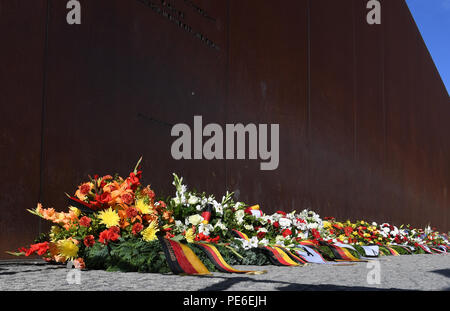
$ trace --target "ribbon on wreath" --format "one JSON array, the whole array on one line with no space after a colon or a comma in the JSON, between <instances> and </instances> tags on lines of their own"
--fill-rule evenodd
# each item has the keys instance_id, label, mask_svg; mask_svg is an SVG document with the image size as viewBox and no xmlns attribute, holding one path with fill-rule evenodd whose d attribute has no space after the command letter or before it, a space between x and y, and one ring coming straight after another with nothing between
<instances>
[{"instance_id":1,"label":"ribbon on wreath","mask_svg":"<svg viewBox=\"0 0 450 311\"><path fill-rule=\"evenodd\" d=\"M206 243L196 243L195 245L205 252L210 260L219 271L229 273L250 274L253 275L268 273L266 270L259 271L241 270L236 269L230 266L224 259L217 248L214 245Z\"/></svg>"},{"instance_id":2,"label":"ribbon on wreath","mask_svg":"<svg viewBox=\"0 0 450 311\"><path fill-rule=\"evenodd\" d=\"M180 274L201 275L210 274L210 272L202 262L188 246L173 240L166 238L162 236L157 236L163 249L169 267L174 274Z\"/></svg>"},{"instance_id":3,"label":"ribbon on wreath","mask_svg":"<svg viewBox=\"0 0 450 311\"><path fill-rule=\"evenodd\" d=\"M250 240L246 234L235 229L232 229L232 233L237 237L245 240L248 241Z\"/></svg>"},{"instance_id":4,"label":"ribbon on wreath","mask_svg":"<svg viewBox=\"0 0 450 311\"><path fill-rule=\"evenodd\" d=\"M355 257L349 250L343 247L338 246L338 245L328 243L324 241L319 241L319 244L323 246L327 246L332 252L336 259L334 260L339 261L366 261Z\"/></svg>"},{"instance_id":5,"label":"ribbon on wreath","mask_svg":"<svg viewBox=\"0 0 450 311\"><path fill-rule=\"evenodd\" d=\"M268 257L272 264L276 265L277 266L298 266L301 264L296 262L287 254L280 248L276 246L270 247L272 246L260 246L259 248L261 249L264 254Z\"/></svg>"}]
</instances>

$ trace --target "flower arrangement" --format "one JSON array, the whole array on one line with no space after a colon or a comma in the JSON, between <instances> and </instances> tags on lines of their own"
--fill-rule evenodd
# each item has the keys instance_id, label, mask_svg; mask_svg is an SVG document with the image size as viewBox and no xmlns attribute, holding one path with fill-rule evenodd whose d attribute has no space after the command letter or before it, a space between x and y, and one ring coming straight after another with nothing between
<instances>
[{"instance_id":1,"label":"flower arrangement","mask_svg":"<svg viewBox=\"0 0 450 311\"><path fill-rule=\"evenodd\" d=\"M231 268L229 264L242 264L263 265L269 264L290 265L300 265L306 262L325 263L325 259L359 261L364 259L366 246L378 247L381 255L448 252L449 246L449 235L441 234L432 228L416 229L409 225L397 227L386 223L380 225L363 221L352 222L348 220L342 223L331 217L323 219L313 211L309 210L287 212L279 211L270 215L265 214L258 205L249 206L243 202L234 202L233 193L226 192L219 201L214 196L189 190L181 178L174 174L175 196L166 200L158 200L152 188L141 184L140 160L133 170L125 179L117 175L95 176L78 186L73 196L68 195L69 205L68 212L58 212L52 208L45 208L39 203L31 213L53 223L51 230L28 247L23 247L9 254L21 256L39 255L47 261L61 263L72 261L77 268L105 269L111 271L132 271L190 273L195 274L207 271L219 271L241 273L252 273ZM307 257L315 251L315 259Z\"/></svg>"}]
</instances>

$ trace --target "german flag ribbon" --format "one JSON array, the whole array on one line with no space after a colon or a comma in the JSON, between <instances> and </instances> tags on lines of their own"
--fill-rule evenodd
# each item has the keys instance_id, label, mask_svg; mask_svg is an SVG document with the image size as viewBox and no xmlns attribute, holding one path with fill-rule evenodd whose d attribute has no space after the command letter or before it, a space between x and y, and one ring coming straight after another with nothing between
<instances>
[{"instance_id":1,"label":"german flag ribbon","mask_svg":"<svg viewBox=\"0 0 450 311\"><path fill-rule=\"evenodd\" d=\"M201 275L210 274L209 270L206 267L195 254L188 246L173 240L166 238L162 236L157 236L160 242L167 260L169 267L174 274L180 274Z\"/></svg>"},{"instance_id":2,"label":"german flag ribbon","mask_svg":"<svg viewBox=\"0 0 450 311\"><path fill-rule=\"evenodd\" d=\"M350 251L347 249L343 247L325 242L323 241L319 241L320 245L325 246L327 246L332 251L334 256L336 257L335 261L365 261L359 259L352 255Z\"/></svg>"},{"instance_id":3,"label":"german flag ribbon","mask_svg":"<svg viewBox=\"0 0 450 311\"><path fill-rule=\"evenodd\" d=\"M263 252L263 253L267 255L272 264L279 266L299 266L300 264L291 259L288 254L285 253L282 249L275 246L274 247L266 246L261 246L260 248Z\"/></svg>"},{"instance_id":4,"label":"german flag ribbon","mask_svg":"<svg viewBox=\"0 0 450 311\"><path fill-rule=\"evenodd\" d=\"M409 246L405 245L395 244L390 244L398 247L399 247L405 250L405 252L406 250L408 254L412 254L412 251Z\"/></svg>"},{"instance_id":5,"label":"german flag ribbon","mask_svg":"<svg viewBox=\"0 0 450 311\"><path fill-rule=\"evenodd\" d=\"M385 245L383 246L388 249L391 254L391 255L396 256L400 256L400 254L393 248L389 246Z\"/></svg>"},{"instance_id":6,"label":"german flag ribbon","mask_svg":"<svg viewBox=\"0 0 450 311\"><path fill-rule=\"evenodd\" d=\"M211 261L219 271L229 273L250 274L254 275L267 273L267 270L260 271L238 270L230 266L224 259L217 248L213 245L208 243L196 243L194 244L203 250Z\"/></svg>"},{"instance_id":7,"label":"german flag ribbon","mask_svg":"<svg viewBox=\"0 0 450 311\"><path fill-rule=\"evenodd\" d=\"M307 263L308 262L290 250L284 247L279 246L275 246L279 249L287 254L293 261L298 263L299 264L303 265Z\"/></svg>"},{"instance_id":8,"label":"german flag ribbon","mask_svg":"<svg viewBox=\"0 0 450 311\"><path fill-rule=\"evenodd\" d=\"M204 224L208 224L211 220L213 209L213 205L211 204L207 204L201 215L204 218L203 222Z\"/></svg>"},{"instance_id":9,"label":"german flag ribbon","mask_svg":"<svg viewBox=\"0 0 450 311\"><path fill-rule=\"evenodd\" d=\"M246 234L235 229L232 229L232 233L237 237L248 241L250 240Z\"/></svg>"}]
</instances>

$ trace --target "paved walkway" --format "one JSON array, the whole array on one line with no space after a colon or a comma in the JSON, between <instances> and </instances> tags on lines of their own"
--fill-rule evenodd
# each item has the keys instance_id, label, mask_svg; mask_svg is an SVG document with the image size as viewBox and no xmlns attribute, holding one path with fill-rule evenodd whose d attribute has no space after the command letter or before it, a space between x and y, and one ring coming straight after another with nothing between
<instances>
[{"instance_id":1,"label":"paved walkway","mask_svg":"<svg viewBox=\"0 0 450 311\"><path fill-rule=\"evenodd\" d=\"M94 290L98 291L121 290L166 290L183 291L212 290L258 291L267 290L372 290L386 289L405 290L450 290L450 255L410 255L412 256L382 257L375 262L340 266L311 264L304 267L285 267L267 266L263 267L247 266L239 266L235 268L246 269L267 270L268 274L258 275L246 275L215 273L211 276L183 276L140 273L128 273L97 271L81 271L79 277L80 284L69 284L67 280L68 272L73 271L69 278L72 283L76 282L75 270L69 270L64 266L47 264L40 261L12 262L0 261L0 290L56 290L60 291L73 290ZM369 284L377 281L377 271L379 267L379 284Z\"/></svg>"}]
</instances>

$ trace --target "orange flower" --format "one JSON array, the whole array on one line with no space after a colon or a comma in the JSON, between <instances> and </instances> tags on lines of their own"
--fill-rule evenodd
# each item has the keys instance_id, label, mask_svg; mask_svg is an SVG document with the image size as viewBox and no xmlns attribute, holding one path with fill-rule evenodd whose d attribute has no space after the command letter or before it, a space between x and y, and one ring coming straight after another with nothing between
<instances>
[{"instance_id":1,"label":"orange flower","mask_svg":"<svg viewBox=\"0 0 450 311\"><path fill-rule=\"evenodd\" d=\"M93 184L90 182L86 182L88 183L84 183L79 186L77 192L76 190L75 196L79 199L83 201L86 199L87 194L89 194L93 188Z\"/></svg>"}]
</instances>

